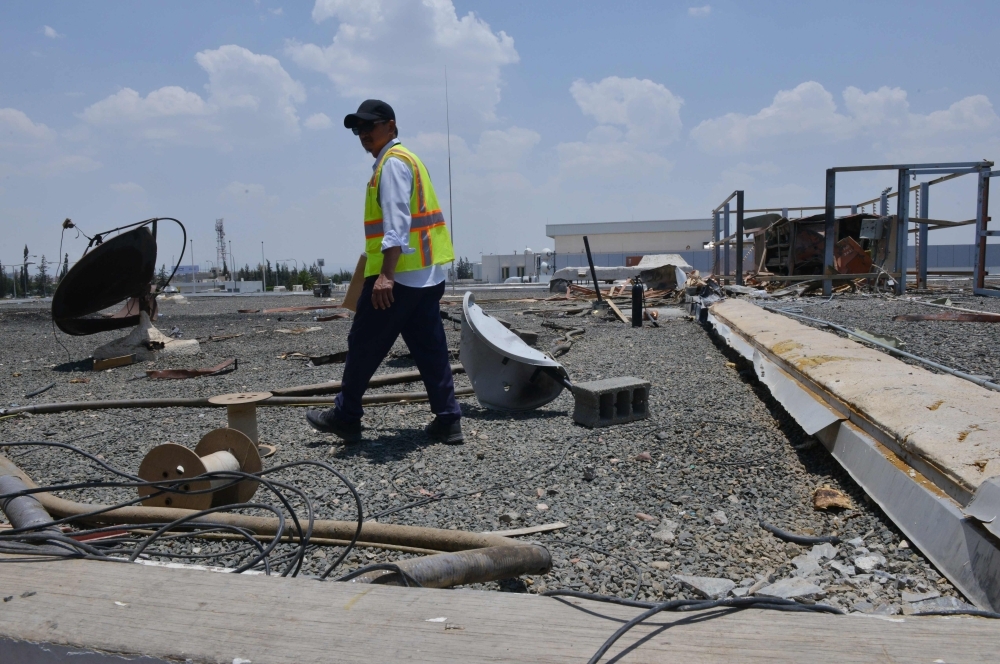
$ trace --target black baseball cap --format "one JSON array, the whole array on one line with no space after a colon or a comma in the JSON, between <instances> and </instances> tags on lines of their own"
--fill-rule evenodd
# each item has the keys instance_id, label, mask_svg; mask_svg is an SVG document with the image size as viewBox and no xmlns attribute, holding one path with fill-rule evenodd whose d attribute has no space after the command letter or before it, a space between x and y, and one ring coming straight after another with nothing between
<instances>
[{"instance_id":1,"label":"black baseball cap","mask_svg":"<svg viewBox=\"0 0 1000 664\"><path fill-rule=\"evenodd\" d=\"M377 121L384 121L395 120L395 115L391 106L380 100L370 99L362 102L357 111L345 116L344 123L345 128L351 129L362 124Z\"/></svg>"}]
</instances>

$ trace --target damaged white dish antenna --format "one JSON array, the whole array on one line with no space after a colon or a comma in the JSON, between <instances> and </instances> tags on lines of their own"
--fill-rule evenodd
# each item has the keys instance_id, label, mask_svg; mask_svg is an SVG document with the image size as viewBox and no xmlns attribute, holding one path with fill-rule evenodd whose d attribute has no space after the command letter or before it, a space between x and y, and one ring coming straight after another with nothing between
<instances>
[{"instance_id":1,"label":"damaged white dish antenna","mask_svg":"<svg viewBox=\"0 0 1000 664\"><path fill-rule=\"evenodd\" d=\"M519 411L535 409L554 400L569 383L568 374L562 365L544 353L529 346L500 322L487 314L475 303L473 294L467 291L463 300L463 315L460 358L480 404L491 409L507 411Z\"/></svg>"}]
</instances>

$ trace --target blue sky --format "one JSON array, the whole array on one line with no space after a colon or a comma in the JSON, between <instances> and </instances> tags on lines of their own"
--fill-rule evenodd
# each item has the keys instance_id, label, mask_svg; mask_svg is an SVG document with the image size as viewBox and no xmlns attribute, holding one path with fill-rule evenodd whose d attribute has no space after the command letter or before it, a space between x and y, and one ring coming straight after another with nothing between
<instances>
[{"instance_id":1,"label":"blue sky","mask_svg":"<svg viewBox=\"0 0 1000 664\"><path fill-rule=\"evenodd\" d=\"M329 266L350 266L362 248L363 187L372 162L340 122L368 95L385 99L396 107L402 139L426 161L443 202L448 197L443 74L447 66L450 85L455 239L460 256L548 246L545 223L704 217L729 191L742 186L749 208L821 204L824 170L828 166L899 161L959 161L1000 158L996 42L999 10L996 3L726 2L471 2L463 0L319 0L314 3L233 1L225 2L124 3L5 2L0 9L0 262L18 261L23 245L54 259L62 219L69 216L90 232L152 216L177 216L187 225L199 264L214 256L213 220L223 216L238 264L259 262L262 240L267 258L326 259ZM931 189L931 217L958 220L974 216L974 182L966 178ZM895 184L894 173L851 175L840 179L838 202L857 202ZM938 243L971 242L968 228L931 234ZM178 251L179 239L163 237L161 263ZM70 235L67 250L74 259L84 245Z\"/></svg>"}]
</instances>

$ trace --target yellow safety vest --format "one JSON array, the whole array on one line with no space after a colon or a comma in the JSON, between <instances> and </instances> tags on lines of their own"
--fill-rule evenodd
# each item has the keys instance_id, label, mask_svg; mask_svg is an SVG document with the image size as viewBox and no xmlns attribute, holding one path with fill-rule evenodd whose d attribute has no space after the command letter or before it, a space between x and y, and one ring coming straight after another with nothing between
<instances>
[{"instance_id":1,"label":"yellow safety vest","mask_svg":"<svg viewBox=\"0 0 1000 664\"><path fill-rule=\"evenodd\" d=\"M409 254L401 254L396 267L396 272L413 271L454 261L454 254L445 220L441 210L428 172L417 156L397 143L386 151L375 169L366 191L365 218L366 256L365 278L380 273L383 261L382 244L384 234L383 214L379 199L380 178L385 161L390 157L397 157L410 166L413 172L413 185L410 203L411 221L409 246L417 250Z\"/></svg>"}]
</instances>

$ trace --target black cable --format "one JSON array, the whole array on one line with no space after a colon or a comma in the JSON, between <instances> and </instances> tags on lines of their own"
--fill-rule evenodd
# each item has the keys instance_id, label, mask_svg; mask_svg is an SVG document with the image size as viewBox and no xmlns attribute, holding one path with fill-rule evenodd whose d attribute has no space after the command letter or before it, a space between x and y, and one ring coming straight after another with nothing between
<instances>
[{"instance_id":1,"label":"black cable","mask_svg":"<svg viewBox=\"0 0 1000 664\"><path fill-rule=\"evenodd\" d=\"M267 469L258 474L229 471L210 473L171 482L147 482L115 468L93 455L68 443L52 441L21 441L0 444L0 447L51 447L68 450L98 464L107 471L129 481L90 481L36 487L0 496L7 499L39 493L80 489L153 487L156 491L150 496L138 497L83 514L53 520L40 527L7 530L0 534L0 546L20 540L39 541L53 538L47 533L36 532L138 503L150 497L170 493L183 493L190 495L210 493L248 479L257 481L273 493L290 516L299 543L292 554L280 560L290 562L281 575L297 575L303 563L315 521L314 510L307 494L296 486L262 476L294 467L312 465L332 473L348 487L357 505L358 521L354 536L338 558L327 570L324 578L343 561L355 546L363 525L363 504L355 487L344 475L327 464L315 461L294 462ZM121 545L136 544L131 551L131 560L148 555L144 552L158 539L174 539L223 530L237 533L259 552L250 562L239 566L239 572L262 564L269 575L271 563L267 558L282 541L285 530L284 514L275 507L259 504L236 504L194 512L178 520L165 524L114 525L75 532L77 536L154 527L157 531L145 538L103 538L86 545L71 537L60 540L60 545L77 549L79 556L105 560L114 560L108 553L121 553ZM191 520L200 520L215 512L248 508L265 509L277 515L279 520L278 530L270 545L263 547L248 530L225 524L205 523L191 524ZM201 480L228 480L223 486L183 492L182 485ZM284 491L295 494L306 508L308 518L303 523ZM236 552L224 551L207 557L233 556L248 549L244 548ZM153 555L187 557L191 554L174 554L157 550ZM179 527L202 529L178 533L168 532Z\"/></svg>"},{"instance_id":2,"label":"black cable","mask_svg":"<svg viewBox=\"0 0 1000 664\"><path fill-rule=\"evenodd\" d=\"M917 616L940 616L967 615L993 619L1000 619L1000 613L996 612L974 609L941 609L937 610L930 610L918 612L910 615Z\"/></svg>"},{"instance_id":3,"label":"black cable","mask_svg":"<svg viewBox=\"0 0 1000 664\"><path fill-rule=\"evenodd\" d=\"M784 541L802 545L818 544L823 543L840 544L842 540L836 536L807 536L794 534L780 529L763 521L759 522L760 527L766 530Z\"/></svg>"},{"instance_id":4,"label":"black cable","mask_svg":"<svg viewBox=\"0 0 1000 664\"><path fill-rule=\"evenodd\" d=\"M781 611L825 613L844 615L843 611L831 606L818 604L807 605L784 599L765 597L715 599L711 600L671 600L654 605L625 623L610 636L590 659L588 664L595 664L600 661L614 643L630 630L653 616L664 611L692 612L720 608L739 610L752 608ZM609 601L603 596L586 597L598 601ZM724 611L710 617L726 615Z\"/></svg>"}]
</instances>

